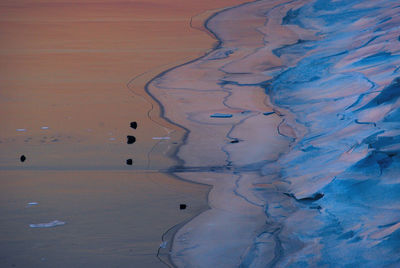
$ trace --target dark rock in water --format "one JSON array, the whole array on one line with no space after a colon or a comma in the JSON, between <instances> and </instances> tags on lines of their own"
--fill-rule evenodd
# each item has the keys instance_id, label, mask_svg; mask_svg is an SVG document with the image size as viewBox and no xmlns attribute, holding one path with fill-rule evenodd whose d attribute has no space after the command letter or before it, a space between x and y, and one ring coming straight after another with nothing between
<instances>
[{"instance_id":1,"label":"dark rock in water","mask_svg":"<svg viewBox=\"0 0 400 268\"><path fill-rule=\"evenodd\" d=\"M130 125L131 128L136 129L137 127L137 122L131 122Z\"/></svg>"},{"instance_id":2,"label":"dark rock in water","mask_svg":"<svg viewBox=\"0 0 400 268\"><path fill-rule=\"evenodd\" d=\"M127 144L133 144L136 140L137 139L133 136L128 135L127 138Z\"/></svg>"},{"instance_id":3,"label":"dark rock in water","mask_svg":"<svg viewBox=\"0 0 400 268\"><path fill-rule=\"evenodd\" d=\"M23 154L20 158L20 161L23 162L27 159L26 158Z\"/></svg>"},{"instance_id":4,"label":"dark rock in water","mask_svg":"<svg viewBox=\"0 0 400 268\"><path fill-rule=\"evenodd\" d=\"M132 165L133 164L133 160L131 159L127 159L126 162L127 165Z\"/></svg>"},{"instance_id":5,"label":"dark rock in water","mask_svg":"<svg viewBox=\"0 0 400 268\"><path fill-rule=\"evenodd\" d=\"M180 210L183 210L187 208L187 205L185 204L180 204Z\"/></svg>"},{"instance_id":6,"label":"dark rock in water","mask_svg":"<svg viewBox=\"0 0 400 268\"><path fill-rule=\"evenodd\" d=\"M230 141L230 143L239 143L239 140L237 139L233 139L235 140Z\"/></svg>"}]
</instances>

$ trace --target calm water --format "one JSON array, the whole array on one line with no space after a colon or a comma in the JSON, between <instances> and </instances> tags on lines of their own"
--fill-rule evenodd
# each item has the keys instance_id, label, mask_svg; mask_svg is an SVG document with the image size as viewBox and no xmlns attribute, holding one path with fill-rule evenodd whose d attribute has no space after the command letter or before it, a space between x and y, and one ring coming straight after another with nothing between
<instances>
[{"instance_id":1,"label":"calm water","mask_svg":"<svg viewBox=\"0 0 400 268\"><path fill-rule=\"evenodd\" d=\"M206 201L207 188L179 181L163 174L153 172L97 171L0 171L0 247L1 251L0 266L5 267L165 267L156 257L157 250L161 242L161 236L168 228L197 214L207 206ZM49 228L30 228L28 224L45 223L56 220L63 221L65 225ZM179 210L180 202L189 205L186 210ZM34 202L38 205L27 205Z\"/></svg>"}]
</instances>

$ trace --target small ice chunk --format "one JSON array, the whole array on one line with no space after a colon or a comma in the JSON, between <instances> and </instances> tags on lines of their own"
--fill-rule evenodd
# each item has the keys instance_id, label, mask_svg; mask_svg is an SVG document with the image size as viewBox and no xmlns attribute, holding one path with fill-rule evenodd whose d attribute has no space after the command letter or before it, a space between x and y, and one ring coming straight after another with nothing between
<instances>
[{"instance_id":1,"label":"small ice chunk","mask_svg":"<svg viewBox=\"0 0 400 268\"><path fill-rule=\"evenodd\" d=\"M21 129L17 129L15 130L21 132L26 131L26 129L20 128Z\"/></svg>"},{"instance_id":2,"label":"small ice chunk","mask_svg":"<svg viewBox=\"0 0 400 268\"><path fill-rule=\"evenodd\" d=\"M160 248L166 248L168 241L164 241L160 244Z\"/></svg>"},{"instance_id":3,"label":"small ice chunk","mask_svg":"<svg viewBox=\"0 0 400 268\"><path fill-rule=\"evenodd\" d=\"M210 117L215 118L231 118L232 116L232 114L219 113L215 113L211 115L210 116Z\"/></svg>"},{"instance_id":4,"label":"small ice chunk","mask_svg":"<svg viewBox=\"0 0 400 268\"><path fill-rule=\"evenodd\" d=\"M42 126L41 128L42 130L46 130L50 128L47 126Z\"/></svg>"},{"instance_id":5,"label":"small ice chunk","mask_svg":"<svg viewBox=\"0 0 400 268\"><path fill-rule=\"evenodd\" d=\"M31 206L38 205L38 202L30 202L26 205Z\"/></svg>"},{"instance_id":6,"label":"small ice chunk","mask_svg":"<svg viewBox=\"0 0 400 268\"><path fill-rule=\"evenodd\" d=\"M154 137L151 139L156 140L168 140L171 138L169 137Z\"/></svg>"},{"instance_id":7,"label":"small ice chunk","mask_svg":"<svg viewBox=\"0 0 400 268\"><path fill-rule=\"evenodd\" d=\"M66 222L55 220L48 223L44 223L32 224L28 225L32 228L47 228L59 226L66 224L64 223Z\"/></svg>"}]
</instances>

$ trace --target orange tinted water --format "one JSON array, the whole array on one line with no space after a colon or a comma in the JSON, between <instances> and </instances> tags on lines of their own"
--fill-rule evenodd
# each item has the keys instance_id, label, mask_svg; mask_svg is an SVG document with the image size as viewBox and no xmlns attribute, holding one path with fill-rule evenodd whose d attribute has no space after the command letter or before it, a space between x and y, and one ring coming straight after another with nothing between
<instances>
[{"instance_id":1,"label":"orange tinted water","mask_svg":"<svg viewBox=\"0 0 400 268\"><path fill-rule=\"evenodd\" d=\"M208 10L239 4L240 0L204 1L151 0L141 1L1 1L0 6L0 179L0 216L0 267L163 267L155 256L163 232L173 225L197 214L206 208L207 187L178 181L156 170L175 164L168 156L168 148L179 145L183 131L158 118L158 107L143 91L144 84L159 72L178 64L200 56L215 43L208 34L190 27L190 18L195 15L194 25L201 28L202 20L212 13ZM66 221L66 225L45 229L31 229L28 224L48 222L54 220ZM126 135L135 135L137 143L126 145ZM162 137L170 133L171 140L153 140L152 137ZM129 128L130 121L138 121L137 130ZM189 205L185 211L178 210L180 202ZM133 166L125 165L127 158L133 158ZM23 153L27 160L22 164L19 159ZM39 202L36 206L27 207L28 202Z\"/></svg>"},{"instance_id":2,"label":"orange tinted water","mask_svg":"<svg viewBox=\"0 0 400 268\"><path fill-rule=\"evenodd\" d=\"M0 6L0 118L2 126L0 130L0 164L2 168L18 168L19 164L14 161L19 154L26 153L28 160L24 167L47 169L112 169L124 167L125 157L135 157L136 168L145 168L147 164L146 154L156 142L152 137L166 135L165 122L161 126L149 120L147 113L151 108L151 99L143 94L143 85L150 78L165 69L203 54L215 42L207 34L190 27L190 18L208 10L235 4L239 0L209 1L148 1L111 2L86 1L1 1ZM125 146L125 135L133 132L139 141L133 146ZM167 159L159 160L154 167L164 167L171 164ZM130 121L138 121L139 127L134 133L128 126ZM150 72L135 80L127 87L129 80L145 72ZM157 118L157 109L152 115ZM50 128L43 131L43 125ZM22 128L26 132L16 132Z\"/></svg>"}]
</instances>

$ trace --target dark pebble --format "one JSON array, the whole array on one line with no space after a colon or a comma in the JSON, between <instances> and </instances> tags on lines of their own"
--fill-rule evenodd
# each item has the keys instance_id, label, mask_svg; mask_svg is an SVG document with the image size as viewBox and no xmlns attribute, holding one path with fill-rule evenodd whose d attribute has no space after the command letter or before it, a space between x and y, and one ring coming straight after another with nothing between
<instances>
[{"instance_id":1,"label":"dark pebble","mask_svg":"<svg viewBox=\"0 0 400 268\"><path fill-rule=\"evenodd\" d=\"M23 154L20 158L20 161L23 162L27 159L26 158Z\"/></svg>"},{"instance_id":2,"label":"dark pebble","mask_svg":"<svg viewBox=\"0 0 400 268\"><path fill-rule=\"evenodd\" d=\"M136 129L137 127L137 122L131 122L130 125L131 128Z\"/></svg>"},{"instance_id":3,"label":"dark pebble","mask_svg":"<svg viewBox=\"0 0 400 268\"><path fill-rule=\"evenodd\" d=\"M127 159L126 162L127 165L132 165L133 164L133 160L131 159Z\"/></svg>"},{"instance_id":4,"label":"dark pebble","mask_svg":"<svg viewBox=\"0 0 400 268\"><path fill-rule=\"evenodd\" d=\"M180 210L183 210L187 208L187 205L185 204L180 204L180 208L179 206Z\"/></svg>"},{"instance_id":5,"label":"dark pebble","mask_svg":"<svg viewBox=\"0 0 400 268\"><path fill-rule=\"evenodd\" d=\"M133 136L128 135L127 138L127 144L133 144L136 140L137 139Z\"/></svg>"},{"instance_id":6,"label":"dark pebble","mask_svg":"<svg viewBox=\"0 0 400 268\"><path fill-rule=\"evenodd\" d=\"M231 143L238 143L240 141L236 139L231 141L229 142Z\"/></svg>"}]
</instances>

